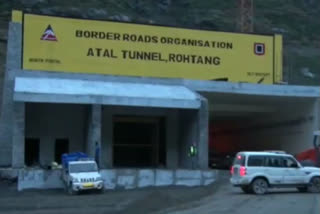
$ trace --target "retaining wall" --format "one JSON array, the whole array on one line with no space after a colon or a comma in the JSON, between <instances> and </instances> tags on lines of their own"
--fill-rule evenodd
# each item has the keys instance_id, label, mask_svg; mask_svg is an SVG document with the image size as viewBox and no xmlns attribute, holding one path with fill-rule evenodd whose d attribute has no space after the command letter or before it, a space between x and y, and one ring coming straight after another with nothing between
<instances>
[{"instance_id":1,"label":"retaining wall","mask_svg":"<svg viewBox=\"0 0 320 214\"><path fill-rule=\"evenodd\" d=\"M191 170L179 169L175 170L155 169L109 169L107 170L101 170L101 174L104 180L105 189L109 190L116 189L131 189L155 186L184 186L188 187L201 186L205 186L211 184L217 180L217 171L213 170ZM35 170L23 169L19 171L18 180L18 190L20 191L26 189L56 189L64 187L61 177L61 170Z\"/></svg>"},{"instance_id":2,"label":"retaining wall","mask_svg":"<svg viewBox=\"0 0 320 214\"><path fill-rule=\"evenodd\" d=\"M8 168L0 168L0 181L1 179L8 180L13 180L17 179L19 171L20 170Z\"/></svg>"}]
</instances>

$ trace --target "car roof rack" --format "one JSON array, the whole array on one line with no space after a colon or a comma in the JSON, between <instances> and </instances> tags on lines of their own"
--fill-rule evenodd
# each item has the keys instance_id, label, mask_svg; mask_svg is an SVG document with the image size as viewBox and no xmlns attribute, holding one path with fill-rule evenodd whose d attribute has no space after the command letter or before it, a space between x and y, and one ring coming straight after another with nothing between
<instances>
[{"instance_id":1,"label":"car roof rack","mask_svg":"<svg viewBox=\"0 0 320 214\"><path fill-rule=\"evenodd\" d=\"M84 158L79 158L78 161L93 161L95 159L88 157Z\"/></svg>"},{"instance_id":2,"label":"car roof rack","mask_svg":"<svg viewBox=\"0 0 320 214\"><path fill-rule=\"evenodd\" d=\"M288 154L284 151L276 150L266 150L263 152L267 152L279 154Z\"/></svg>"}]
</instances>

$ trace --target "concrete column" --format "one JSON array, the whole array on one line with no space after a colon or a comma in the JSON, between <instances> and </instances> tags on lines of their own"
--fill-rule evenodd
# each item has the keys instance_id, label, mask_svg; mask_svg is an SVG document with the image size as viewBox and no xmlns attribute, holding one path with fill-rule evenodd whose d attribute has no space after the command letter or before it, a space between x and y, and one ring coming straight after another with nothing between
<instances>
[{"instance_id":1,"label":"concrete column","mask_svg":"<svg viewBox=\"0 0 320 214\"><path fill-rule=\"evenodd\" d=\"M179 168L197 168L197 162L194 156L193 158L192 158L188 156L189 149L192 144L196 142L197 130L196 131L197 125L197 111L195 110L181 110L179 116L180 118L179 123L180 130L179 137L180 135L179 142Z\"/></svg>"},{"instance_id":2,"label":"concrete column","mask_svg":"<svg viewBox=\"0 0 320 214\"><path fill-rule=\"evenodd\" d=\"M101 116L102 114L102 109L101 105L91 105L89 109L88 120L88 124L87 143L86 150L87 154L91 157L95 157L96 143L98 143L98 145L101 149L101 124L102 120ZM101 153L99 156L100 158L101 159ZM101 160L100 159L99 161L101 164Z\"/></svg>"},{"instance_id":3,"label":"concrete column","mask_svg":"<svg viewBox=\"0 0 320 214\"><path fill-rule=\"evenodd\" d=\"M313 112L314 116L314 131L319 130L320 130L320 99L318 98L317 98L314 104L313 110L314 114Z\"/></svg>"},{"instance_id":4,"label":"concrete column","mask_svg":"<svg viewBox=\"0 0 320 214\"><path fill-rule=\"evenodd\" d=\"M113 166L113 122L112 117L113 113L112 111L112 107L103 106L105 107L103 107L102 116L103 114L102 121L102 138L101 149L102 153L101 158L102 158L101 163L101 167L104 168L112 168Z\"/></svg>"},{"instance_id":5,"label":"concrete column","mask_svg":"<svg viewBox=\"0 0 320 214\"><path fill-rule=\"evenodd\" d=\"M204 169L208 169L208 124L209 118L208 103L206 99L202 97L198 97L201 101L201 105L200 109L196 110L181 110L180 119L180 142L179 147L180 145L179 152L180 152L179 157L179 167L183 168ZM188 156L189 149L192 144L195 144L198 150L197 156L193 157Z\"/></svg>"},{"instance_id":6,"label":"concrete column","mask_svg":"<svg viewBox=\"0 0 320 214\"><path fill-rule=\"evenodd\" d=\"M166 118L166 167L172 169L178 168L178 161L179 153L178 148L179 150L178 143L179 127L178 114L178 110L170 110Z\"/></svg>"},{"instance_id":7,"label":"concrete column","mask_svg":"<svg viewBox=\"0 0 320 214\"><path fill-rule=\"evenodd\" d=\"M13 143L12 150L12 167L15 168L23 168L25 163L25 134L25 103L17 102L15 104L14 102L14 107L13 111L14 111L13 130L13 134L12 145Z\"/></svg>"},{"instance_id":8,"label":"concrete column","mask_svg":"<svg viewBox=\"0 0 320 214\"><path fill-rule=\"evenodd\" d=\"M21 69L21 53L22 25L15 23L10 23L8 36L6 70L4 76L1 107L0 124L0 166L9 166L13 161L11 156L12 152L12 144L13 128L12 130L13 122L13 104L14 106L13 97L14 79L16 71L17 70Z\"/></svg>"},{"instance_id":9,"label":"concrete column","mask_svg":"<svg viewBox=\"0 0 320 214\"><path fill-rule=\"evenodd\" d=\"M208 132L209 120L208 102L205 98L201 98L201 106L198 112L197 118L198 120L198 124L197 128L198 132L198 138L197 142L198 146L198 164L200 169L207 169L208 167L208 140L209 130Z\"/></svg>"}]
</instances>

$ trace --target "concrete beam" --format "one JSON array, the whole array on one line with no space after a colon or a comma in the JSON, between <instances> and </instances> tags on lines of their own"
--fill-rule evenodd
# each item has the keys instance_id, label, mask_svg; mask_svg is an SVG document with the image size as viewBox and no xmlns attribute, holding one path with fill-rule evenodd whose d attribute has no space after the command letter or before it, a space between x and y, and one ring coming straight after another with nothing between
<instances>
[{"instance_id":1,"label":"concrete beam","mask_svg":"<svg viewBox=\"0 0 320 214\"><path fill-rule=\"evenodd\" d=\"M222 93L231 94L257 95L266 96L292 97L304 97L315 98L320 97L320 87L301 86L287 85L271 85L261 84L243 83L221 82L209 81L187 80L183 80L183 84L189 88L198 92Z\"/></svg>"},{"instance_id":2,"label":"concrete beam","mask_svg":"<svg viewBox=\"0 0 320 214\"><path fill-rule=\"evenodd\" d=\"M18 101L33 102L60 103L72 103L95 104L113 105L122 106L156 107L169 108L199 109L200 103L197 99L197 94L193 92L185 87L181 86L154 85L150 84L138 84L115 82L107 82L83 80L73 80L62 78L38 78L16 77L15 82L15 87L14 100Z\"/></svg>"},{"instance_id":3,"label":"concrete beam","mask_svg":"<svg viewBox=\"0 0 320 214\"><path fill-rule=\"evenodd\" d=\"M96 80L105 82L107 81L116 82L139 83L161 84L166 85L183 85L190 89L194 91L201 92L235 94L253 95L270 96L293 97L304 97L315 98L320 97L320 87L303 86L285 85L268 85L258 84L244 83L222 82L215 81L197 80L172 79L166 78L131 77L117 76L108 75L86 74L85 75L83 71L78 73L72 73L64 72L63 74L64 78L75 79L81 79ZM19 73L21 76L36 77L48 77L59 78L62 74L59 72L51 72L35 70L29 71L24 71L20 70Z\"/></svg>"},{"instance_id":4,"label":"concrete beam","mask_svg":"<svg viewBox=\"0 0 320 214\"><path fill-rule=\"evenodd\" d=\"M218 112L239 112L260 113L271 113L276 112L276 108L268 106L247 105L233 104L210 104L210 105L209 111Z\"/></svg>"},{"instance_id":5,"label":"concrete beam","mask_svg":"<svg viewBox=\"0 0 320 214\"><path fill-rule=\"evenodd\" d=\"M106 96L84 95L63 95L53 94L47 93L49 94L25 93L19 92L14 94L14 100L17 101L24 102L47 103L55 103L78 104L97 104L117 106L147 107L153 107L183 109L198 109L200 105L198 100L194 100L189 101L183 100L174 100L168 99L148 98L139 97L135 98L129 97Z\"/></svg>"}]
</instances>

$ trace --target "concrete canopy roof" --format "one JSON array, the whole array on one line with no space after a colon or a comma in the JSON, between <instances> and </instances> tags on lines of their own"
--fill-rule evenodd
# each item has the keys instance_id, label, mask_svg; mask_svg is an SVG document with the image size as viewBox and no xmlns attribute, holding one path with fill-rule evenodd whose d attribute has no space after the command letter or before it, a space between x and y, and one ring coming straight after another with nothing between
<instances>
[{"instance_id":1,"label":"concrete canopy roof","mask_svg":"<svg viewBox=\"0 0 320 214\"><path fill-rule=\"evenodd\" d=\"M184 85L198 92L201 92L215 94L231 94L240 95L242 94L247 95L268 96L272 96L281 98L286 97L290 97L295 98L299 97L304 98L320 98L320 86L308 86L286 85L274 85L260 84L244 83L222 82L205 81L193 80L184 80Z\"/></svg>"},{"instance_id":2,"label":"concrete canopy roof","mask_svg":"<svg viewBox=\"0 0 320 214\"><path fill-rule=\"evenodd\" d=\"M110 75L88 74L84 72L75 73L65 72L50 72L34 70L31 71L18 69L16 72L21 76L30 77L49 78L59 78L74 79L82 79L95 81L112 82L134 83L145 84L168 85L180 85L190 89L194 92L227 95L225 94L244 95L255 95L263 97L270 96L282 98L287 97L298 98L296 97L307 98L320 98L320 86L308 86L286 85L271 85L247 83L222 82L216 81L199 80L177 79L161 78L117 76Z\"/></svg>"},{"instance_id":3,"label":"concrete canopy roof","mask_svg":"<svg viewBox=\"0 0 320 214\"><path fill-rule=\"evenodd\" d=\"M162 85L142 83L105 82L101 81L73 79L51 78L21 77L15 77L14 98L15 101L30 102L63 103L101 104L110 105L156 107L171 108L192 109L196 109L200 108L201 103L196 93L183 86L171 85Z\"/></svg>"}]
</instances>

